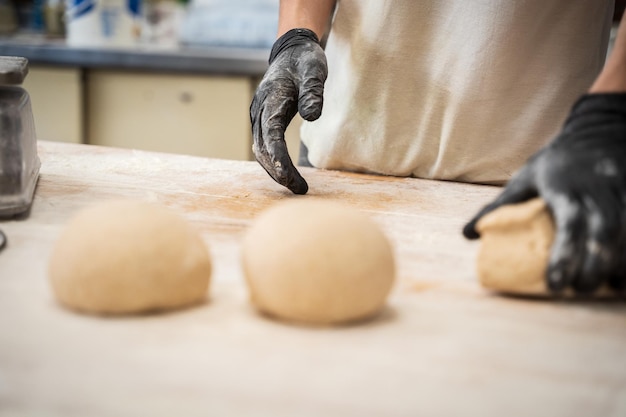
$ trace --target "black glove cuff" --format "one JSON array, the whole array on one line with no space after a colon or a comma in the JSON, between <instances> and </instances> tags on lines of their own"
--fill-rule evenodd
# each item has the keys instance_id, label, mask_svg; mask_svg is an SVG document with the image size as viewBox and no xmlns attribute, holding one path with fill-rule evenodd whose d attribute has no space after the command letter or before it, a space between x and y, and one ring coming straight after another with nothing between
<instances>
[{"instance_id":1,"label":"black glove cuff","mask_svg":"<svg viewBox=\"0 0 626 417\"><path fill-rule=\"evenodd\" d=\"M278 55L284 50L296 45L313 41L318 44L320 43L316 34L311 30L303 28L297 28L290 30L277 39L272 47L269 59L269 64L271 64Z\"/></svg>"},{"instance_id":2,"label":"black glove cuff","mask_svg":"<svg viewBox=\"0 0 626 417\"><path fill-rule=\"evenodd\" d=\"M574 105L571 112L573 117L592 111L594 112L601 111L599 112L621 113L626 115L626 92L616 92L614 93L592 93L581 96Z\"/></svg>"},{"instance_id":3,"label":"black glove cuff","mask_svg":"<svg viewBox=\"0 0 626 417\"><path fill-rule=\"evenodd\" d=\"M564 125L565 130L579 128L591 124L610 124L617 123L623 126L626 119L626 92L616 92L614 93L598 93L586 94L580 97L573 106L571 111Z\"/></svg>"}]
</instances>

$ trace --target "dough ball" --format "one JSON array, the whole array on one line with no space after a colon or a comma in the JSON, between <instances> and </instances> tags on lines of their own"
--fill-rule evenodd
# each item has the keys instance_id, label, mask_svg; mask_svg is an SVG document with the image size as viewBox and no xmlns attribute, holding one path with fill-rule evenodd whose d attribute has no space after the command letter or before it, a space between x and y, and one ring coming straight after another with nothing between
<instances>
[{"instance_id":1,"label":"dough ball","mask_svg":"<svg viewBox=\"0 0 626 417\"><path fill-rule=\"evenodd\" d=\"M394 259L391 245L379 227L364 214L355 209L335 203L307 198L280 203L261 214L245 236L242 249L243 266L252 302L261 312L284 320L315 324L331 324L354 321L371 317L381 310L392 287L395 271Z\"/></svg>"},{"instance_id":2,"label":"dough ball","mask_svg":"<svg viewBox=\"0 0 626 417\"><path fill-rule=\"evenodd\" d=\"M554 227L552 218L543 200L539 199L534 199L520 204L503 206L486 215L477 223L476 227L481 236L477 262L478 275L481 283L486 288L497 291L515 294L538 295L547 295L549 291L545 282L545 275L551 247L554 237Z\"/></svg>"},{"instance_id":3,"label":"dough ball","mask_svg":"<svg viewBox=\"0 0 626 417\"><path fill-rule=\"evenodd\" d=\"M211 274L211 264L208 250L199 234L180 216L161 206L139 201L111 201L94 205L81 211L69 222L53 249L49 266L49 277L54 294L63 305L83 312L103 314L126 314L178 308L201 302L206 296Z\"/></svg>"}]
</instances>

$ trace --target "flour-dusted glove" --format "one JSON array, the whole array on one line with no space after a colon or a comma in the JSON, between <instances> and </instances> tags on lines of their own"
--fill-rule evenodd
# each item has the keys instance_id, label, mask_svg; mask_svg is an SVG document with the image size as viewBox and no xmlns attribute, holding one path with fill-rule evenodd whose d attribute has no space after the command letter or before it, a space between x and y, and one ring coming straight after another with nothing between
<instances>
[{"instance_id":1,"label":"flour-dusted glove","mask_svg":"<svg viewBox=\"0 0 626 417\"><path fill-rule=\"evenodd\" d=\"M270 54L269 67L256 91L250 109L253 139L253 151L256 159L274 180L297 194L305 194L308 190L308 185L295 167L289 155L284 137L285 130L298 111L304 120L315 121L321 114L323 102L323 89L327 74L327 66L325 54L315 33L307 29L293 29L281 36L275 43Z\"/></svg>"},{"instance_id":2,"label":"flour-dusted glove","mask_svg":"<svg viewBox=\"0 0 626 417\"><path fill-rule=\"evenodd\" d=\"M480 211L464 228L463 233L469 239L480 238L474 226L482 216L505 204L518 203L540 195L545 200L555 220L556 232L546 276L549 288L555 293L569 287L580 293L591 293L604 283L619 291L626 290L626 93L586 94L574 106L560 134L547 146L534 155L522 169L513 177L499 197Z\"/></svg>"}]
</instances>

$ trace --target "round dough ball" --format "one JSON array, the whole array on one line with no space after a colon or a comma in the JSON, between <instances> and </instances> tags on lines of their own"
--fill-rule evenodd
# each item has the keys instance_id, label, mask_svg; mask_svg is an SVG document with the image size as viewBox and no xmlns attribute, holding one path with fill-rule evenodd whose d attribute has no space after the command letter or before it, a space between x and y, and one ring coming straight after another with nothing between
<instances>
[{"instance_id":1,"label":"round dough ball","mask_svg":"<svg viewBox=\"0 0 626 417\"><path fill-rule=\"evenodd\" d=\"M54 295L64 306L84 312L103 314L126 314L179 308L201 302L205 299L211 276L211 264L208 250L199 234L180 216L161 206L139 201L109 201L84 209L69 222L53 249L49 266L49 276Z\"/></svg>"},{"instance_id":2,"label":"round dough ball","mask_svg":"<svg viewBox=\"0 0 626 417\"><path fill-rule=\"evenodd\" d=\"M533 199L525 203L503 206L486 215L477 223L476 228L481 237L477 261L477 271L481 284L486 288L497 291L514 294L537 295L545 295L549 293L545 280L545 275L551 247L554 237L554 225L550 214L543 200L539 199Z\"/></svg>"},{"instance_id":3,"label":"round dough ball","mask_svg":"<svg viewBox=\"0 0 626 417\"><path fill-rule=\"evenodd\" d=\"M332 324L354 321L371 317L381 310L393 285L395 270L394 259L391 245L379 227L369 218L357 210L335 203L307 198L280 203L261 214L245 236L242 249L243 266L252 302L261 312L284 320L316 324Z\"/></svg>"}]
</instances>

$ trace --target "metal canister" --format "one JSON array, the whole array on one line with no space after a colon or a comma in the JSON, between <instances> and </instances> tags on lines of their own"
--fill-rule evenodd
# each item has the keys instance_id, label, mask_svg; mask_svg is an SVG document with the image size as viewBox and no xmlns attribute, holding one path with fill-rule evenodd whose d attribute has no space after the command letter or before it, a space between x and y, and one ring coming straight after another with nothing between
<instances>
[{"instance_id":1,"label":"metal canister","mask_svg":"<svg viewBox=\"0 0 626 417\"><path fill-rule=\"evenodd\" d=\"M27 212L32 204L35 188L39 175L40 161L37 154L37 148L35 127L30 98L28 92L21 87L28 70L26 58L0 56L0 217L5 217Z\"/></svg>"}]
</instances>

